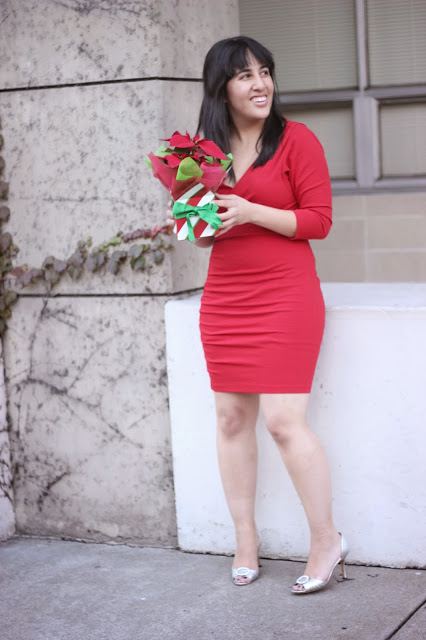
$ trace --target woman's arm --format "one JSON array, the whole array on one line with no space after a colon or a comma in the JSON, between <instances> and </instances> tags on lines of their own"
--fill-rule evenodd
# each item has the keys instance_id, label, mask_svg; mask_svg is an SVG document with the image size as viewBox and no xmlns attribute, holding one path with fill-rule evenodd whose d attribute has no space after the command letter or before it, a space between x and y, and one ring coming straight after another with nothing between
<instances>
[{"instance_id":1,"label":"woman's arm","mask_svg":"<svg viewBox=\"0 0 426 640\"><path fill-rule=\"evenodd\" d=\"M258 225L288 237L294 237L296 233L297 222L295 212L288 210L282 210L254 203L233 194L225 195L220 195L220 199L215 199L213 203L228 210L222 213L218 214L223 223L223 227L220 227L216 235L220 235L237 225L249 223Z\"/></svg>"},{"instance_id":2,"label":"woman's arm","mask_svg":"<svg viewBox=\"0 0 426 640\"><path fill-rule=\"evenodd\" d=\"M233 194L218 196L214 203L227 209L226 212L218 214L224 224L217 235L224 233L234 226L239 224L252 223L288 237L296 239L321 239L326 237L331 227L332 204L330 178L322 146L314 134L305 125L298 125L288 143L288 176L297 204L295 210L283 210L253 203Z\"/></svg>"}]
</instances>

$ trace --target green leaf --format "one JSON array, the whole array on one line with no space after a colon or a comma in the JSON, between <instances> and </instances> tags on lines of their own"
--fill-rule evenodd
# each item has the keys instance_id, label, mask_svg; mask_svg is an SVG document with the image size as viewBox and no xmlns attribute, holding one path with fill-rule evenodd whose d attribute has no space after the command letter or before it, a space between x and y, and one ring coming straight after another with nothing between
<instances>
[{"instance_id":1,"label":"green leaf","mask_svg":"<svg viewBox=\"0 0 426 640\"><path fill-rule=\"evenodd\" d=\"M53 263L53 268L55 272L60 273L64 272L68 266L66 262L61 260L55 259Z\"/></svg>"},{"instance_id":2,"label":"green leaf","mask_svg":"<svg viewBox=\"0 0 426 640\"><path fill-rule=\"evenodd\" d=\"M112 236L114 237L110 238L109 243L108 241L109 246L115 246L121 244L121 238L117 236Z\"/></svg>"},{"instance_id":3,"label":"green leaf","mask_svg":"<svg viewBox=\"0 0 426 640\"><path fill-rule=\"evenodd\" d=\"M10 212L9 208L5 206L1 206L0 209L0 222L6 222L9 220L10 216Z\"/></svg>"},{"instance_id":4,"label":"green leaf","mask_svg":"<svg viewBox=\"0 0 426 640\"><path fill-rule=\"evenodd\" d=\"M129 255L131 259L135 260L141 256L144 251L144 247L142 245L136 244L130 247L129 251Z\"/></svg>"},{"instance_id":5,"label":"green leaf","mask_svg":"<svg viewBox=\"0 0 426 640\"><path fill-rule=\"evenodd\" d=\"M9 187L8 183L4 182L0 182L0 200L7 200L8 196Z\"/></svg>"},{"instance_id":6,"label":"green leaf","mask_svg":"<svg viewBox=\"0 0 426 640\"><path fill-rule=\"evenodd\" d=\"M15 303L18 299L18 296L16 292L11 290L5 290L5 291L2 297L4 298L6 306L9 307Z\"/></svg>"},{"instance_id":7,"label":"green leaf","mask_svg":"<svg viewBox=\"0 0 426 640\"><path fill-rule=\"evenodd\" d=\"M55 260L54 256L47 256L43 262L42 267L42 268L46 268L54 266L53 265Z\"/></svg>"},{"instance_id":8,"label":"green leaf","mask_svg":"<svg viewBox=\"0 0 426 640\"><path fill-rule=\"evenodd\" d=\"M78 279L81 275L83 270L79 267L72 264L68 266L67 271L70 276L74 281Z\"/></svg>"},{"instance_id":9,"label":"green leaf","mask_svg":"<svg viewBox=\"0 0 426 640\"><path fill-rule=\"evenodd\" d=\"M70 266L79 267L84 263L84 257L82 253L82 252L76 250L69 259L68 262Z\"/></svg>"},{"instance_id":10,"label":"green leaf","mask_svg":"<svg viewBox=\"0 0 426 640\"><path fill-rule=\"evenodd\" d=\"M203 173L196 161L192 158L188 156L182 160L178 168L176 176L176 181L181 181L196 177L196 176L201 177Z\"/></svg>"},{"instance_id":11,"label":"green leaf","mask_svg":"<svg viewBox=\"0 0 426 640\"><path fill-rule=\"evenodd\" d=\"M145 267L146 263L145 257L146 256L142 255L140 257L134 260L131 260L130 264L133 271L143 271Z\"/></svg>"},{"instance_id":12,"label":"green leaf","mask_svg":"<svg viewBox=\"0 0 426 640\"><path fill-rule=\"evenodd\" d=\"M116 275L118 273L119 267L120 266L118 261L116 261L111 259L108 261L107 268L108 272L113 273L111 274Z\"/></svg>"},{"instance_id":13,"label":"green leaf","mask_svg":"<svg viewBox=\"0 0 426 640\"><path fill-rule=\"evenodd\" d=\"M124 260L127 256L127 252L124 250L116 250L118 251L114 251L111 256L111 260L118 262Z\"/></svg>"},{"instance_id":14,"label":"green leaf","mask_svg":"<svg viewBox=\"0 0 426 640\"><path fill-rule=\"evenodd\" d=\"M171 149L168 147L164 145L160 145L160 147L154 153L155 156L160 157L164 157L171 154ZM149 159L148 160L150 163Z\"/></svg>"},{"instance_id":15,"label":"green leaf","mask_svg":"<svg viewBox=\"0 0 426 640\"><path fill-rule=\"evenodd\" d=\"M44 269L31 268L23 273L21 277L18 278L18 282L24 287L36 282L36 280L44 278Z\"/></svg>"},{"instance_id":16,"label":"green leaf","mask_svg":"<svg viewBox=\"0 0 426 640\"><path fill-rule=\"evenodd\" d=\"M45 280L50 286L50 288L57 284L60 280L60 275L56 271L52 269L48 269L45 273Z\"/></svg>"},{"instance_id":17,"label":"green leaf","mask_svg":"<svg viewBox=\"0 0 426 640\"><path fill-rule=\"evenodd\" d=\"M159 265L160 264L163 262L165 256L163 251L161 249L157 249L154 253L154 256L153 254L155 264Z\"/></svg>"},{"instance_id":18,"label":"green leaf","mask_svg":"<svg viewBox=\"0 0 426 640\"><path fill-rule=\"evenodd\" d=\"M0 250L2 253L6 253L10 247L12 243L12 237L10 233L6 232L0 235Z\"/></svg>"}]
</instances>

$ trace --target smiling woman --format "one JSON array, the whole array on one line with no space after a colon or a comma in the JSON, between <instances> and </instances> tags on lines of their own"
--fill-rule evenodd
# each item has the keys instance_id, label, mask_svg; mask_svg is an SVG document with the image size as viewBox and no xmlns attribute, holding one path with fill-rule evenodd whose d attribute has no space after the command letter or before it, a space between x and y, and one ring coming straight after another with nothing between
<instances>
[{"instance_id":1,"label":"smiling woman","mask_svg":"<svg viewBox=\"0 0 426 640\"><path fill-rule=\"evenodd\" d=\"M234 77L228 82L226 94L227 95L226 102L229 114L236 129L241 128L246 122L261 120L263 126L263 122L269 114L272 104L274 92L274 84L268 68L262 64L250 53L248 56L248 66L238 71Z\"/></svg>"},{"instance_id":2,"label":"smiling woman","mask_svg":"<svg viewBox=\"0 0 426 640\"><path fill-rule=\"evenodd\" d=\"M258 535L254 516L257 456L255 427L260 407L267 427L274 438L305 509L311 533L311 549L305 574L292 588L293 593L302 594L321 589L327 584L337 563L341 561L343 570L348 546L333 524L331 509L331 490L328 466L321 444L306 423L306 411L324 327L324 305L309 238L325 238L331 226L331 188L322 146L310 130L281 116L274 87L274 61L269 51L256 41L244 36L217 42L207 54L203 71L204 93L198 129L224 151L233 155L232 169L218 190L216 200L223 225L214 237L197 241L198 246L213 245L200 311L201 337L216 405L218 429L217 435L219 464L228 505L235 525L237 545L232 571L234 585L247 585L258 577Z\"/></svg>"}]
</instances>

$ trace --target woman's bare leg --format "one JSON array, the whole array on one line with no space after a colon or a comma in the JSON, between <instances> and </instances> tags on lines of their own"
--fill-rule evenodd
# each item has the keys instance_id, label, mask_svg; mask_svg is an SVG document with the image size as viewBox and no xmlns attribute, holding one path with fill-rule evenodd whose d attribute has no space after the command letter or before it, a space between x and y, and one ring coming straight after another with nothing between
<instances>
[{"instance_id":1,"label":"woman's bare leg","mask_svg":"<svg viewBox=\"0 0 426 640\"><path fill-rule=\"evenodd\" d=\"M257 446L255 429L259 408L259 398L257 394L215 393L215 398L217 418L217 444L219 465L223 486L231 516L235 526L237 547L232 568L245 567L256 570L258 566L258 536L255 521L255 503L257 468ZM237 581L242 583L246 582L246 578L238 576Z\"/></svg>"},{"instance_id":2,"label":"woman's bare leg","mask_svg":"<svg viewBox=\"0 0 426 640\"><path fill-rule=\"evenodd\" d=\"M323 448L317 436L307 425L306 414L309 394L261 394L260 401L265 422L278 447L289 474L303 505L309 524L311 539L311 547L305 573L312 578L327 579L332 565L340 557L340 538L333 523L331 482L328 464Z\"/></svg>"}]
</instances>

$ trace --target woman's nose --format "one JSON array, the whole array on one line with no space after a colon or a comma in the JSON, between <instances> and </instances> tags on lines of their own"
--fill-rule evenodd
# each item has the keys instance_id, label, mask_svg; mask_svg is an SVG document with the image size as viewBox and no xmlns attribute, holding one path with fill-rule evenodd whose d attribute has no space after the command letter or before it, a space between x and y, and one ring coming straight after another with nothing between
<instances>
[{"instance_id":1,"label":"woman's nose","mask_svg":"<svg viewBox=\"0 0 426 640\"><path fill-rule=\"evenodd\" d=\"M253 77L253 87L257 89L258 91L259 89L261 90L265 88L265 84L263 76L259 74L255 74Z\"/></svg>"}]
</instances>

